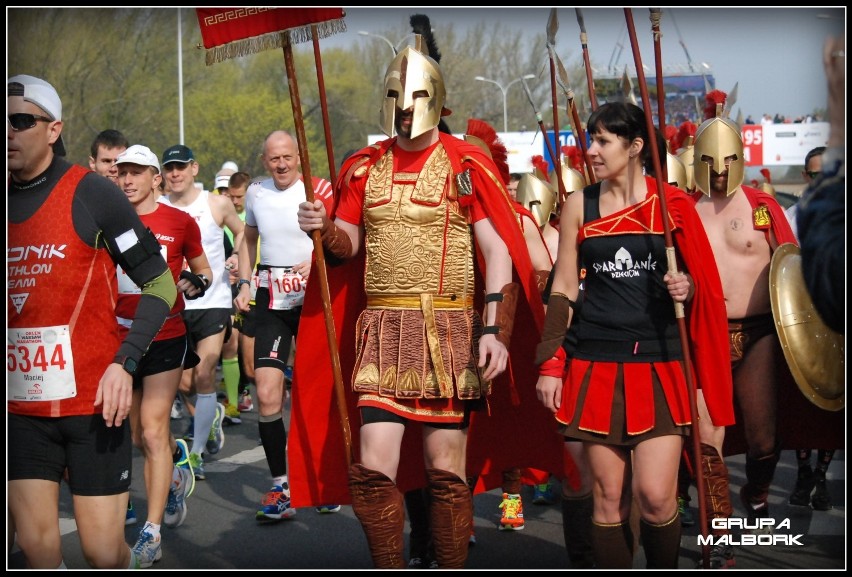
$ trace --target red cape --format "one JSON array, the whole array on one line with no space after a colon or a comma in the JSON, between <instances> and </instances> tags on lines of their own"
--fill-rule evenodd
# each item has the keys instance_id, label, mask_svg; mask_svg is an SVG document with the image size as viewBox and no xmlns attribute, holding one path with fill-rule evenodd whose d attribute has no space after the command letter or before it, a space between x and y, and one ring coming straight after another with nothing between
<instances>
[{"instance_id":1,"label":"red cape","mask_svg":"<svg viewBox=\"0 0 852 577\"><path fill-rule=\"evenodd\" d=\"M665 185L667 208L670 217L675 225L672 236L678 258L684 263L695 284L696 289L692 299L684 309L696 385L702 389L713 422L722 425L731 425L734 421L732 376L730 372L718 369L730 366L730 353L724 296L717 267L707 265L715 262L711 246L705 234L696 234L696 231L703 231L703 225L694 207L694 199L672 185ZM651 177L646 177L648 189L656 191L656 181Z\"/></svg>"},{"instance_id":2,"label":"red cape","mask_svg":"<svg viewBox=\"0 0 852 577\"><path fill-rule=\"evenodd\" d=\"M289 482L294 507L349 503L347 457L338 410L335 403L334 378L318 275L312 275L308 283L297 340L289 443ZM508 246L524 298L519 298L511 353L515 377L524 376L524 391L532 390L529 404L540 406L533 393L537 372L532 366L531 347L538 343L544 313L525 243L508 195L491 160L478 147L442 133L440 139L455 166L453 172L470 169L473 187L483 209ZM363 288L364 251L360 249L358 257L327 269L331 311L333 318L351 435L353 459L358 460L360 415L356 407L357 398L351 391L355 346L354 324L366 304ZM397 482L401 491L423 486L425 481L420 424L410 423L404 436ZM394 144L393 138L354 153L341 168L337 191L346 185L358 165L370 166ZM468 451L468 475L479 474L476 463L484 462L483 454L504 452L499 445L470 440ZM502 376L493 383L492 414L509 416L513 409L501 408L498 399L510 397ZM522 455L541 450L542 439L527 438L519 455L508 455L509 466L521 465ZM561 465L561 441L550 430L552 451L541 467ZM479 434L471 423L471 438L481 438ZM526 422L519 435L531 429ZM481 256L477 264L482 267Z\"/></svg>"}]
</instances>

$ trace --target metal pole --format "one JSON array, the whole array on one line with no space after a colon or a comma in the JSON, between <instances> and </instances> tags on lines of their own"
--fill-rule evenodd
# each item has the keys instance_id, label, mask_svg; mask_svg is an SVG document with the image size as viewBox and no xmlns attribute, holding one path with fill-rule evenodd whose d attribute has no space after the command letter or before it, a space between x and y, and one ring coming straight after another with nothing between
<instances>
[{"instance_id":1,"label":"metal pole","mask_svg":"<svg viewBox=\"0 0 852 577\"><path fill-rule=\"evenodd\" d=\"M508 132L508 112L507 99L508 89L514 84L529 79L535 79L535 74L528 74L510 81L505 87L497 81L480 76L476 76L475 80L487 82L494 84L502 91L503 98L504 133Z\"/></svg>"},{"instance_id":2,"label":"metal pole","mask_svg":"<svg viewBox=\"0 0 852 577\"><path fill-rule=\"evenodd\" d=\"M182 24L181 9L178 7L177 28L178 60L178 81L179 117L179 143L183 145L185 143L184 136L184 124L183 103L182 60Z\"/></svg>"},{"instance_id":3,"label":"metal pole","mask_svg":"<svg viewBox=\"0 0 852 577\"><path fill-rule=\"evenodd\" d=\"M504 129L504 133L508 132L508 125L507 102L507 89L505 89L501 86L501 90L503 94L503 107Z\"/></svg>"},{"instance_id":4,"label":"metal pole","mask_svg":"<svg viewBox=\"0 0 852 577\"><path fill-rule=\"evenodd\" d=\"M389 39L382 35L361 30L363 31L358 31L359 35L378 38L382 40L387 43L395 57L397 53L397 50L395 46Z\"/></svg>"}]
</instances>

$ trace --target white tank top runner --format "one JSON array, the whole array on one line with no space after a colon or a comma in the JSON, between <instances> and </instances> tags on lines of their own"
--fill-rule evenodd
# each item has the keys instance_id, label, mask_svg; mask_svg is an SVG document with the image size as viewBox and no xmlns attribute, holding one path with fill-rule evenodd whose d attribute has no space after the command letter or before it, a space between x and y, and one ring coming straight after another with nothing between
<instances>
[{"instance_id":1,"label":"white tank top runner","mask_svg":"<svg viewBox=\"0 0 852 577\"><path fill-rule=\"evenodd\" d=\"M210 207L207 191L202 191L194 202L188 206L177 206L170 203L167 196L160 197L159 201L185 212L192 216L198 225L201 233L202 245L213 273L210 286L203 297L192 300L186 300L185 305L186 310L198 310L218 308L232 308L231 293L228 276L225 272L224 229L215 222Z\"/></svg>"}]
</instances>

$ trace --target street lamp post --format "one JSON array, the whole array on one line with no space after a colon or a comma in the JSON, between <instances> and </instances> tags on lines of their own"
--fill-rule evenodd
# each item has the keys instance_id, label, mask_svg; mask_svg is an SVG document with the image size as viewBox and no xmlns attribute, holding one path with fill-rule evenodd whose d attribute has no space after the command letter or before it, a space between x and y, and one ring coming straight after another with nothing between
<instances>
[{"instance_id":1,"label":"street lamp post","mask_svg":"<svg viewBox=\"0 0 852 577\"><path fill-rule=\"evenodd\" d=\"M535 74L528 74L521 77L510 81L505 87L497 81L480 76L476 76L475 80L487 82L494 84L502 91L503 99L504 133L508 131L508 122L507 97L508 89L514 84L526 80L535 78Z\"/></svg>"},{"instance_id":2,"label":"street lamp post","mask_svg":"<svg viewBox=\"0 0 852 577\"><path fill-rule=\"evenodd\" d=\"M396 45L389 39L382 35L362 30L357 33L363 36L374 37L382 40L389 46L392 52L395 57L399 51L399 47L410 37L414 35L412 32L402 38Z\"/></svg>"}]
</instances>

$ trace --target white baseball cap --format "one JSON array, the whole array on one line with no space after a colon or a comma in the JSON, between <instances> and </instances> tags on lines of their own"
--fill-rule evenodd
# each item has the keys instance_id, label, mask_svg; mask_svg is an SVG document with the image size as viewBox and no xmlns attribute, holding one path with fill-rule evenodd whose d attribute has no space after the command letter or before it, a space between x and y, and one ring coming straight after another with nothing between
<instances>
[{"instance_id":1,"label":"white baseball cap","mask_svg":"<svg viewBox=\"0 0 852 577\"><path fill-rule=\"evenodd\" d=\"M217 189L224 188L228 188L229 184L230 176L228 175L220 174L215 177L215 183L214 188Z\"/></svg>"},{"instance_id":2,"label":"white baseball cap","mask_svg":"<svg viewBox=\"0 0 852 577\"><path fill-rule=\"evenodd\" d=\"M54 87L44 80L28 75L17 75L7 80L8 96L22 96L25 101L33 103L43 110L52 120L61 121L62 117L62 104L58 94ZM53 145L55 155L65 156L66 152L61 135Z\"/></svg>"},{"instance_id":3,"label":"white baseball cap","mask_svg":"<svg viewBox=\"0 0 852 577\"><path fill-rule=\"evenodd\" d=\"M137 144L131 146L118 155L115 164L131 163L142 166L150 166L155 168L159 174L160 166L157 156L147 147L143 145Z\"/></svg>"}]
</instances>

